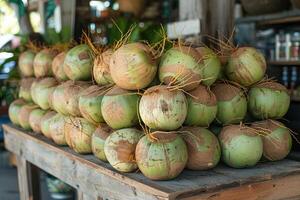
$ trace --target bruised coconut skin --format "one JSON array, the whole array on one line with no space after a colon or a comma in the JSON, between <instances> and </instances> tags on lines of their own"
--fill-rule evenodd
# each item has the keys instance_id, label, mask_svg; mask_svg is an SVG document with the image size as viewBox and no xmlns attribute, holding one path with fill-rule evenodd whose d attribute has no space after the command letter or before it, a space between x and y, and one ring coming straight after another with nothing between
<instances>
[{"instance_id":1,"label":"bruised coconut skin","mask_svg":"<svg viewBox=\"0 0 300 200\"><path fill-rule=\"evenodd\" d=\"M117 170L123 172L131 172L137 169L138 167L135 160L135 154L136 146L143 134L142 132L134 128L124 128L126 129L121 129L114 132L109 135L106 140L104 146L104 151L107 159L111 166Z\"/></svg>"},{"instance_id":2,"label":"bruised coconut skin","mask_svg":"<svg viewBox=\"0 0 300 200\"><path fill-rule=\"evenodd\" d=\"M99 87L95 85L92 85L81 93L79 99L79 109L82 116L90 122L96 124L104 121L101 111L101 103L106 91L109 88Z\"/></svg>"},{"instance_id":3,"label":"bruised coconut skin","mask_svg":"<svg viewBox=\"0 0 300 200\"><path fill-rule=\"evenodd\" d=\"M264 120L266 121L257 122L252 125L252 127L256 129L260 132L262 136L261 137L263 141L263 156L269 160L272 161L276 161L284 159L289 153L292 147L292 139L291 134L288 128L285 127L284 124L274 120Z\"/></svg>"},{"instance_id":4,"label":"bruised coconut skin","mask_svg":"<svg viewBox=\"0 0 300 200\"><path fill-rule=\"evenodd\" d=\"M217 100L215 95L208 89L204 86L200 85L196 88L188 93L191 94L186 96L188 105L187 116L185 120L184 124L192 126L197 126L208 127L210 124L215 118L217 114Z\"/></svg>"},{"instance_id":5,"label":"bruised coconut skin","mask_svg":"<svg viewBox=\"0 0 300 200\"><path fill-rule=\"evenodd\" d=\"M50 76L53 74L52 71L52 62L54 58L57 54L58 52L55 50L48 49L44 49L37 53L34 59L33 65L34 73L35 77L38 78Z\"/></svg>"},{"instance_id":6,"label":"bruised coconut skin","mask_svg":"<svg viewBox=\"0 0 300 200\"><path fill-rule=\"evenodd\" d=\"M18 117L20 111L22 106L26 104L26 102L22 99L16 99L18 100L14 100L9 106L8 113L9 117L13 124L18 125L20 125Z\"/></svg>"},{"instance_id":7,"label":"bruised coconut skin","mask_svg":"<svg viewBox=\"0 0 300 200\"><path fill-rule=\"evenodd\" d=\"M236 168L240 168L251 167L257 164L257 162L261 159L263 151L263 142L260 136L256 132L255 130L245 126L235 125L230 125L223 128L219 136L219 140L221 145L222 151L222 158L225 163L230 166Z\"/></svg>"},{"instance_id":8,"label":"bruised coconut skin","mask_svg":"<svg viewBox=\"0 0 300 200\"><path fill-rule=\"evenodd\" d=\"M234 51L230 56L228 60L228 63L225 69L225 72L227 76L230 80L234 81L244 86L249 86L259 81L264 77L266 70L266 62L264 56L258 51L254 48L248 47L241 47Z\"/></svg>"},{"instance_id":9,"label":"bruised coconut skin","mask_svg":"<svg viewBox=\"0 0 300 200\"><path fill-rule=\"evenodd\" d=\"M64 116L58 113L50 119L49 126L50 133L51 137L56 144L59 145L63 146L67 145L65 135L65 128L66 120Z\"/></svg>"},{"instance_id":10,"label":"bruised coconut skin","mask_svg":"<svg viewBox=\"0 0 300 200\"><path fill-rule=\"evenodd\" d=\"M188 154L187 147L183 139L178 135L174 133L168 132L162 132L158 131L151 134L151 136L147 135L145 136L138 142L135 153L136 157L136 161L141 172L147 177L152 180L169 180L174 178L178 176L182 171L185 167L188 159Z\"/></svg>"},{"instance_id":11,"label":"bruised coconut skin","mask_svg":"<svg viewBox=\"0 0 300 200\"><path fill-rule=\"evenodd\" d=\"M247 101L245 96L242 90L235 86L228 84L222 83L218 83L220 84L216 84L212 89L212 92L216 95L218 103L218 109L216 119L218 122L225 125L234 123L238 123L243 120L246 115L247 111Z\"/></svg>"},{"instance_id":12,"label":"bruised coconut skin","mask_svg":"<svg viewBox=\"0 0 300 200\"><path fill-rule=\"evenodd\" d=\"M50 108L48 96L49 96L49 94L53 92L58 83L55 78L44 78L37 82L35 86L34 85L34 90L31 91L35 93L34 94L35 103L41 107L42 109L46 110Z\"/></svg>"},{"instance_id":13,"label":"bruised coconut skin","mask_svg":"<svg viewBox=\"0 0 300 200\"><path fill-rule=\"evenodd\" d=\"M104 145L107 138L114 130L106 124L104 123L100 123L100 124L95 131L92 136L92 141L91 143L92 147L92 151L95 156L101 160L105 162L107 162L107 159L105 155L104 149Z\"/></svg>"},{"instance_id":14,"label":"bruised coconut skin","mask_svg":"<svg viewBox=\"0 0 300 200\"><path fill-rule=\"evenodd\" d=\"M64 62L63 66L64 70L65 73L70 80L74 80L77 81L81 80L83 81L90 80L92 74L93 60L91 53L91 49L86 44L82 44L74 47L67 52Z\"/></svg>"},{"instance_id":15,"label":"bruised coconut skin","mask_svg":"<svg viewBox=\"0 0 300 200\"><path fill-rule=\"evenodd\" d=\"M162 86L154 86L146 90L142 97L140 101L139 108L139 112L142 120L146 125L152 129L159 130L175 130L180 127L183 123L187 115L187 101L185 95L181 91L177 90L170 91L166 86L160 85Z\"/></svg>"},{"instance_id":16,"label":"bruised coconut skin","mask_svg":"<svg viewBox=\"0 0 300 200\"><path fill-rule=\"evenodd\" d=\"M55 116L57 113L54 111L48 111L41 119L41 124L40 122L41 130L42 134L47 137L47 138L52 139L50 131L50 124L51 118Z\"/></svg>"},{"instance_id":17,"label":"bruised coconut skin","mask_svg":"<svg viewBox=\"0 0 300 200\"><path fill-rule=\"evenodd\" d=\"M290 102L290 97L286 88L282 85L278 83L274 82L266 82L257 85L251 88L248 94L248 108L250 112L255 118L260 119L264 119L271 118L275 119L282 118L287 112L289 108Z\"/></svg>"},{"instance_id":18,"label":"bruised coconut skin","mask_svg":"<svg viewBox=\"0 0 300 200\"><path fill-rule=\"evenodd\" d=\"M81 154L87 154L92 152L91 143L92 134L96 131L96 126L87 121L86 119L77 117L75 118L68 118L65 124L65 131L67 142L74 151Z\"/></svg>"},{"instance_id":19,"label":"bruised coconut skin","mask_svg":"<svg viewBox=\"0 0 300 200\"><path fill-rule=\"evenodd\" d=\"M41 133L41 118L45 115L46 111L38 108L38 109L33 110L30 114L29 117L29 123L32 130L37 133Z\"/></svg>"},{"instance_id":20,"label":"bruised coconut skin","mask_svg":"<svg viewBox=\"0 0 300 200\"><path fill-rule=\"evenodd\" d=\"M21 127L26 130L31 130L31 127L29 123L29 118L30 114L33 110L38 108L38 106L34 104L30 103L31 104L26 104L22 106L18 114L18 120Z\"/></svg>"},{"instance_id":21,"label":"bruised coconut skin","mask_svg":"<svg viewBox=\"0 0 300 200\"><path fill-rule=\"evenodd\" d=\"M188 154L188 161L186 167L192 170L205 170L213 168L219 163L221 155L221 150L219 142L217 138L213 133L206 129L201 127L184 127L179 131L182 131L181 136L187 144Z\"/></svg>"},{"instance_id":22,"label":"bruised coconut skin","mask_svg":"<svg viewBox=\"0 0 300 200\"><path fill-rule=\"evenodd\" d=\"M101 105L101 109L102 115L105 121L108 125L114 129L126 128L131 127L132 127L139 124L138 115L138 103L140 99L139 95L130 91L124 90L116 86L109 91L105 94L102 100Z\"/></svg>"},{"instance_id":23,"label":"bruised coconut skin","mask_svg":"<svg viewBox=\"0 0 300 200\"><path fill-rule=\"evenodd\" d=\"M64 71L64 70L63 66L66 55L66 52L62 52L60 53L56 56L54 58L52 64L52 71L55 77L60 81L64 81L68 80L68 78Z\"/></svg>"},{"instance_id":24,"label":"bruised coconut skin","mask_svg":"<svg viewBox=\"0 0 300 200\"><path fill-rule=\"evenodd\" d=\"M195 49L191 47L182 46L180 47L174 47L169 50L161 57L159 67L159 77L160 81L165 83L167 85L187 85L181 88L188 91L193 89L197 87L201 81L199 59L200 61L200 55Z\"/></svg>"},{"instance_id":25,"label":"bruised coconut skin","mask_svg":"<svg viewBox=\"0 0 300 200\"><path fill-rule=\"evenodd\" d=\"M22 76L26 77L30 77L34 76L33 64L34 58L36 54L33 51L29 50L25 50L27 51L22 52L19 57L18 62L19 68Z\"/></svg>"},{"instance_id":26,"label":"bruised coconut skin","mask_svg":"<svg viewBox=\"0 0 300 200\"><path fill-rule=\"evenodd\" d=\"M20 83L19 98L23 98L24 100L28 102L32 102L31 89L31 87L35 79L33 78L24 78L26 79L22 79Z\"/></svg>"},{"instance_id":27,"label":"bruised coconut skin","mask_svg":"<svg viewBox=\"0 0 300 200\"><path fill-rule=\"evenodd\" d=\"M201 67L201 78L203 79L201 82L201 84L208 86L212 85L218 78L220 73L221 73L221 62L218 56L210 49L206 47L198 47L196 49L200 55L201 59L200 59L199 63Z\"/></svg>"},{"instance_id":28,"label":"bruised coconut skin","mask_svg":"<svg viewBox=\"0 0 300 200\"><path fill-rule=\"evenodd\" d=\"M158 69L156 61L151 53L150 48L144 44L140 43L131 43L122 46L117 50L113 54L111 58L109 68L112 79L116 85L124 89L129 90L135 90L142 89L148 86L154 78Z\"/></svg>"},{"instance_id":29,"label":"bruised coconut skin","mask_svg":"<svg viewBox=\"0 0 300 200\"><path fill-rule=\"evenodd\" d=\"M98 85L105 85L114 83L112 78L110 74L109 66L111 57L113 53L112 49L108 49L94 59L93 70L93 75L94 79Z\"/></svg>"}]
</instances>

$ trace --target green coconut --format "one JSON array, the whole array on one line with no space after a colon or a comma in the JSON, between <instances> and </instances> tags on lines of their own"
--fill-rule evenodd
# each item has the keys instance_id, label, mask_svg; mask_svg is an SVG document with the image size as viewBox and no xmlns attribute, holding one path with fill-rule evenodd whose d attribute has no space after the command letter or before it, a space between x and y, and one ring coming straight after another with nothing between
<instances>
[{"instance_id":1,"label":"green coconut","mask_svg":"<svg viewBox=\"0 0 300 200\"><path fill-rule=\"evenodd\" d=\"M168 85L176 85L181 88L187 91L194 89L201 83L208 86L215 82L217 78L220 71L221 65L219 59L213 51L205 47L201 47L196 49L189 46L178 46L172 48L165 53L162 57L160 61L159 70L159 75L160 81Z\"/></svg>"},{"instance_id":2,"label":"green coconut","mask_svg":"<svg viewBox=\"0 0 300 200\"><path fill-rule=\"evenodd\" d=\"M266 70L266 62L264 57L259 51L254 48L248 47L240 47L242 48L237 48L230 56L228 60L228 63L225 69L226 76L231 80L240 84L244 86L249 86L259 81L264 77Z\"/></svg>"},{"instance_id":3,"label":"green coconut","mask_svg":"<svg viewBox=\"0 0 300 200\"><path fill-rule=\"evenodd\" d=\"M68 118L65 124L65 133L68 145L76 152L82 154L87 154L92 152L91 142L92 140L92 135L95 131L97 127L85 119L83 118L75 117L73 118Z\"/></svg>"},{"instance_id":4,"label":"green coconut","mask_svg":"<svg viewBox=\"0 0 300 200\"><path fill-rule=\"evenodd\" d=\"M266 119L270 118L275 119L282 118L287 112L289 108L290 102L290 97L286 88L282 85L278 83L274 82L263 82L252 87L248 94L248 110L255 118L260 119Z\"/></svg>"},{"instance_id":5,"label":"green coconut","mask_svg":"<svg viewBox=\"0 0 300 200\"><path fill-rule=\"evenodd\" d=\"M139 108L140 117L145 124L152 129L159 130L175 130L179 128L183 123L187 115L187 101L185 96L182 91L176 90L171 90L167 88L169 87L162 85L154 86L146 90L143 95L140 101Z\"/></svg>"},{"instance_id":6,"label":"green coconut","mask_svg":"<svg viewBox=\"0 0 300 200\"><path fill-rule=\"evenodd\" d=\"M29 123L32 130L37 133L41 133L41 119L46 113L46 111L39 108L35 109L30 113L29 118Z\"/></svg>"},{"instance_id":7,"label":"green coconut","mask_svg":"<svg viewBox=\"0 0 300 200\"><path fill-rule=\"evenodd\" d=\"M216 85L212 88L212 92L216 95L218 103L218 109L216 118L217 122L218 122L225 125L229 124L238 123L243 120L247 112L247 102L246 97L242 89L239 88L233 85L228 84L224 83L220 83Z\"/></svg>"},{"instance_id":8,"label":"green coconut","mask_svg":"<svg viewBox=\"0 0 300 200\"><path fill-rule=\"evenodd\" d=\"M26 104L25 100L21 99L17 99L15 100L9 105L8 114L10 119L12 123L16 125L20 125L18 117L20 111L22 107L22 106Z\"/></svg>"},{"instance_id":9,"label":"green coconut","mask_svg":"<svg viewBox=\"0 0 300 200\"><path fill-rule=\"evenodd\" d=\"M20 83L19 96L19 98L23 98L24 100L28 102L32 102L31 90L31 86L35 79L33 78L24 78L26 79L22 79Z\"/></svg>"},{"instance_id":10,"label":"green coconut","mask_svg":"<svg viewBox=\"0 0 300 200\"><path fill-rule=\"evenodd\" d=\"M101 160L105 162L107 162L107 159L105 155L104 149L104 145L107 138L114 130L106 124L104 123L100 123L100 124L95 131L92 136L92 141L91 143L92 147L92 151L95 156Z\"/></svg>"},{"instance_id":11,"label":"green coconut","mask_svg":"<svg viewBox=\"0 0 300 200\"><path fill-rule=\"evenodd\" d=\"M52 62L54 58L57 54L58 53L56 50L48 49L44 49L37 53L34 59L33 64L34 74L36 78L46 77L48 76L52 76Z\"/></svg>"},{"instance_id":12,"label":"green coconut","mask_svg":"<svg viewBox=\"0 0 300 200\"><path fill-rule=\"evenodd\" d=\"M48 95L53 92L58 83L55 78L44 78L37 82L38 83L34 86L34 90L33 90L35 94L34 95L35 103L41 107L42 109L46 110L50 108L49 100Z\"/></svg>"},{"instance_id":13,"label":"green coconut","mask_svg":"<svg viewBox=\"0 0 300 200\"><path fill-rule=\"evenodd\" d=\"M90 80L91 78L93 62L92 54L91 53L91 49L86 44L82 44L74 47L68 51L65 57L63 68L65 73L70 80L84 80L82 81Z\"/></svg>"},{"instance_id":14,"label":"green coconut","mask_svg":"<svg viewBox=\"0 0 300 200\"><path fill-rule=\"evenodd\" d=\"M174 133L157 131L158 132L151 133L151 136L149 135L144 136L137 144L135 154L136 158L136 162L139 168L143 174L147 177L152 180L169 180L174 178L178 176L186 166L188 159L188 152L186 144L182 138L178 135Z\"/></svg>"},{"instance_id":15,"label":"green coconut","mask_svg":"<svg viewBox=\"0 0 300 200\"><path fill-rule=\"evenodd\" d=\"M48 99L49 109L54 110L55 110L53 104L54 101L55 103L55 99L53 99L53 95L55 90L58 85L56 86L54 86L50 91L49 89Z\"/></svg>"},{"instance_id":16,"label":"green coconut","mask_svg":"<svg viewBox=\"0 0 300 200\"><path fill-rule=\"evenodd\" d=\"M101 105L101 112L104 119L107 124L114 129L126 128L131 127L132 127L139 124L138 115L138 103L140 99L139 95L133 92L122 89L117 86L115 86L105 94L102 100Z\"/></svg>"},{"instance_id":17,"label":"green coconut","mask_svg":"<svg viewBox=\"0 0 300 200\"><path fill-rule=\"evenodd\" d=\"M261 138L253 128L250 128L243 125L230 125L223 128L219 136L219 140L221 145L222 151L222 158L225 163L230 166L236 168L243 168L255 166L262 157L263 149L263 142Z\"/></svg>"},{"instance_id":18,"label":"green coconut","mask_svg":"<svg viewBox=\"0 0 300 200\"><path fill-rule=\"evenodd\" d=\"M262 138L263 142L263 156L269 160L272 161L276 161L284 159L289 153L292 147L292 139L290 130L283 124L277 121L268 119L264 121L253 123L252 127L254 128L258 131Z\"/></svg>"},{"instance_id":19,"label":"green coconut","mask_svg":"<svg viewBox=\"0 0 300 200\"><path fill-rule=\"evenodd\" d=\"M67 145L66 139L65 136L65 130L66 118L64 115L57 113L56 115L51 118L50 119L49 126L49 130L51 137L56 144L59 145L63 146Z\"/></svg>"},{"instance_id":20,"label":"green coconut","mask_svg":"<svg viewBox=\"0 0 300 200\"><path fill-rule=\"evenodd\" d=\"M48 111L41 119L40 121L41 131L43 135L50 139L53 139L51 138L50 127L50 122L52 117L54 117L57 113L54 111Z\"/></svg>"},{"instance_id":21,"label":"green coconut","mask_svg":"<svg viewBox=\"0 0 300 200\"><path fill-rule=\"evenodd\" d=\"M66 107L65 93L66 91L67 86L74 84L74 82L72 81L66 81L56 87L53 92L51 97L51 92L48 97L49 98L51 98L51 99L49 102L52 102L49 104L52 104L53 108L55 111L64 115L67 115L68 113Z\"/></svg>"},{"instance_id":22,"label":"green coconut","mask_svg":"<svg viewBox=\"0 0 300 200\"><path fill-rule=\"evenodd\" d=\"M213 168L219 163L221 155L221 148L218 140L216 136L212 132L207 129L200 127L184 127L179 130L182 131L181 135L187 145L188 153L188 161L186 167L192 170L205 170Z\"/></svg>"},{"instance_id":23,"label":"green coconut","mask_svg":"<svg viewBox=\"0 0 300 200\"><path fill-rule=\"evenodd\" d=\"M200 61L199 59L200 66L201 72L200 70L201 80L201 84L208 86L212 85L219 77L221 72L221 62L218 56L210 49L206 47L198 47L196 49L200 55Z\"/></svg>"},{"instance_id":24,"label":"green coconut","mask_svg":"<svg viewBox=\"0 0 300 200\"><path fill-rule=\"evenodd\" d=\"M21 127L26 130L31 130L31 125L30 127L29 119L30 113L34 110L38 108L38 106L32 103L27 104L23 105L19 111L18 116L18 121Z\"/></svg>"},{"instance_id":25,"label":"green coconut","mask_svg":"<svg viewBox=\"0 0 300 200\"><path fill-rule=\"evenodd\" d=\"M92 85L81 93L79 99L79 109L82 116L90 122L96 124L104 121L101 111L101 104L103 97L108 89L107 87L99 87L95 85Z\"/></svg>"},{"instance_id":26,"label":"green coconut","mask_svg":"<svg viewBox=\"0 0 300 200\"><path fill-rule=\"evenodd\" d=\"M56 79L58 79L60 81L64 81L68 80L68 78L64 71L64 61L66 56L66 52L62 52L58 54L58 55L54 57L52 64L52 71Z\"/></svg>"},{"instance_id":27,"label":"green coconut","mask_svg":"<svg viewBox=\"0 0 300 200\"><path fill-rule=\"evenodd\" d=\"M135 154L136 146L143 134L142 132L134 128L124 128L126 129L121 129L113 132L107 137L104 145L104 149L105 155L108 161L112 167L121 172L130 172L135 171L138 167L135 160Z\"/></svg>"},{"instance_id":28,"label":"green coconut","mask_svg":"<svg viewBox=\"0 0 300 200\"><path fill-rule=\"evenodd\" d=\"M154 78L156 74L157 70L157 65L156 60L153 55L150 48L146 45L141 43L131 43L122 46L115 51L111 57L109 68L111 77L115 84L121 88L128 90L136 90L146 88L151 82Z\"/></svg>"},{"instance_id":29,"label":"green coconut","mask_svg":"<svg viewBox=\"0 0 300 200\"><path fill-rule=\"evenodd\" d=\"M31 50L27 50L23 52L22 52L19 57L18 61L18 65L22 76L26 77L30 77L34 76L33 65L34 58L36 54Z\"/></svg>"},{"instance_id":30,"label":"green coconut","mask_svg":"<svg viewBox=\"0 0 300 200\"><path fill-rule=\"evenodd\" d=\"M100 56L95 57L93 67L93 75L94 79L98 85L106 85L114 83L112 78L110 74L109 66L111 57L113 53L112 49L108 49L99 55Z\"/></svg>"},{"instance_id":31,"label":"green coconut","mask_svg":"<svg viewBox=\"0 0 300 200\"><path fill-rule=\"evenodd\" d=\"M184 123L187 125L193 126L197 126L208 127L210 124L215 118L217 114L217 101L216 97L213 92L210 91L207 87L200 85L197 88L189 92L190 95L187 95L188 108L187 112L187 116Z\"/></svg>"}]
</instances>

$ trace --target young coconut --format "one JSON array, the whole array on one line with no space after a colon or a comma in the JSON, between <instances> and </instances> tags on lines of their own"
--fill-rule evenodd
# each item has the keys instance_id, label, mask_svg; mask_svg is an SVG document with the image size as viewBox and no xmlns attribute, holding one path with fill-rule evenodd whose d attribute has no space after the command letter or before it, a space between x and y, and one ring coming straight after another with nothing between
<instances>
[{"instance_id":1,"label":"young coconut","mask_svg":"<svg viewBox=\"0 0 300 200\"><path fill-rule=\"evenodd\" d=\"M261 138L257 132L252 128L242 125L230 125L223 128L219 136L219 140L221 145L222 151L222 158L225 163L230 166L236 168L240 168L251 167L257 164L260 159L261 159L263 151L263 143Z\"/></svg>"},{"instance_id":2,"label":"young coconut","mask_svg":"<svg viewBox=\"0 0 300 200\"><path fill-rule=\"evenodd\" d=\"M213 168L219 163L221 155L221 148L218 140L216 136L212 132L207 129L200 127L184 127L180 129L181 133L181 136L187 144L188 156L187 168L193 170L205 170Z\"/></svg>"},{"instance_id":3,"label":"young coconut","mask_svg":"<svg viewBox=\"0 0 300 200\"><path fill-rule=\"evenodd\" d=\"M60 81L64 81L68 80L68 78L64 71L64 61L66 56L66 52L64 52L66 51L62 52L55 56L52 63L52 71L56 79L58 79Z\"/></svg>"},{"instance_id":4,"label":"young coconut","mask_svg":"<svg viewBox=\"0 0 300 200\"><path fill-rule=\"evenodd\" d=\"M31 127L29 123L29 119L30 113L34 110L38 108L38 106L34 104L30 103L28 104L26 104L22 106L18 114L18 121L21 127L26 130L31 130Z\"/></svg>"},{"instance_id":5,"label":"young coconut","mask_svg":"<svg viewBox=\"0 0 300 200\"><path fill-rule=\"evenodd\" d=\"M105 142L104 147L105 156L112 167L119 171L124 172L131 172L137 169L138 168L135 159L135 154L136 146L143 134L141 131L134 128L124 128L126 129L122 129L115 131L108 136Z\"/></svg>"},{"instance_id":6,"label":"young coconut","mask_svg":"<svg viewBox=\"0 0 300 200\"><path fill-rule=\"evenodd\" d=\"M35 109L30 113L29 118L29 123L32 130L37 133L41 133L41 119L46 113L46 111L38 108L36 109Z\"/></svg>"},{"instance_id":7,"label":"young coconut","mask_svg":"<svg viewBox=\"0 0 300 200\"><path fill-rule=\"evenodd\" d=\"M112 49L108 49L102 53L94 59L93 71L93 75L94 79L98 85L106 85L114 83L112 78L110 74L109 66L111 57L113 53L113 51Z\"/></svg>"},{"instance_id":8,"label":"young coconut","mask_svg":"<svg viewBox=\"0 0 300 200\"><path fill-rule=\"evenodd\" d=\"M282 85L278 83L274 82L263 82L256 85L251 88L248 94L248 108L250 112L255 118L260 119L264 119L271 118L275 119L282 118L287 112L289 108L290 102L290 97L286 88Z\"/></svg>"},{"instance_id":9,"label":"young coconut","mask_svg":"<svg viewBox=\"0 0 300 200\"><path fill-rule=\"evenodd\" d=\"M67 142L74 151L81 154L87 154L92 152L91 144L92 136L96 129L96 126L92 124L85 119L83 118L76 117L74 118L68 118L65 124L65 130L66 138Z\"/></svg>"},{"instance_id":10,"label":"young coconut","mask_svg":"<svg viewBox=\"0 0 300 200\"><path fill-rule=\"evenodd\" d=\"M49 101L49 94L53 92L58 83L55 78L45 78L38 81L38 82L33 88L35 102L38 105L43 109L46 110L50 108Z\"/></svg>"},{"instance_id":11,"label":"young coconut","mask_svg":"<svg viewBox=\"0 0 300 200\"><path fill-rule=\"evenodd\" d=\"M249 86L259 81L264 77L266 70L266 62L264 57L259 51L254 48L248 47L240 47L235 50L230 56L228 60L228 63L225 69L226 76L232 81L236 82L244 86Z\"/></svg>"},{"instance_id":12,"label":"young coconut","mask_svg":"<svg viewBox=\"0 0 300 200\"><path fill-rule=\"evenodd\" d=\"M179 128L183 123L187 115L187 101L185 96L182 91L176 90L168 89L168 86L160 85L158 86L154 86L146 90L143 95L140 101L139 106L139 112L142 120L146 125L152 129L159 130L175 130Z\"/></svg>"},{"instance_id":13,"label":"young coconut","mask_svg":"<svg viewBox=\"0 0 300 200\"><path fill-rule=\"evenodd\" d=\"M26 79L22 79L20 83L19 96L19 98L23 98L24 100L28 102L32 102L31 90L31 86L35 79L33 78L24 78Z\"/></svg>"},{"instance_id":14,"label":"young coconut","mask_svg":"<svg viewBox=\"0 0 300 200\"><path fill-rule=\"evenodd\" d=\"M99 87L95 85L92 85L81 93L79 99L79 109L82 116L90 122L94 124L97 124L104 121L101 111L101 104L103 97L108 89L107 87Z\"/></svg>"},{"instance_id":15,"label":"young coconut","mask_svg":"<svg viewBox=\"0 0 300 200\"><path fill-rule=\"evenodd\" d=\"M218 83L212 88L212 92L216 95L218 103L218 109L216 118L217 122L218 122L224 125L235 123L238 123L243 120L247 112L247 101L244 93L243 90L233 85L225 83Z\"/></svg>"},{"instance_id":16,"label":"young coconut","mask_svg":"<svg viewBox=\"0 0 300 200\"><path fill-rule=\"evenodd\" d=\"M50 124L51 118L55 116L57 113L54 111L48 111L41 119L41 124L40 122L41 126L40 124L42 134L47 137L47 138L52 139L51 137L50 128Z\"/></svg>"},{"instance_id":17,"label":"young coconut","mask_svg":"<svg viewBox=\"0 0 300 200\"><path fill-rule=\"evenodd\" d=\"M67 115L68 113L66 107L66 102L65 98L66 88L70 85L74 84L74 82L72 81L66 81L56 87L51 96L51 93L49 93L48 99L50 98L52 99L48 102L51 102L52 106L55 111L64 115Z\"/></svg>"},{"instance_id":18,"label":"young coconut","mask_svg":"<svg viewBox=\"0 0 300 200\"><path fill-rule=\"evenodd\" d=\"M254 123L250 126L257 130L262 137L263 143L263 156L269 160L272 161L276 161L284 159L289 153L292 147L292 140L291 133L287 127L283 124L277 121L268 119L270 120L267 120Z\"/></svg>"},{"instance_id":19,"label":"young coconut","mask_svg":"<svg viewBox=\"0 0 300 200\"><path fill-rule=\"evenodd\" d=\"M57 54L58 53L57 50L46 48L48 49L44 49L37 53L34 59L33 66L34 70L34 74L36 78L38 78L50 76L53 74L52 71L51 66L52 68L52 62L54 58Z\"/></svg>"},{"instance_id":20,"label":"young coconut","mask_svg":"<svg viewBox=\"0 0 300 200\"><path fill-rule=\"evenodd\" d=\"M138 143L136 147L135 155L137 164L142 173L147 177L152 180L169 180L174 178L178 176L186 166L188 159L188 153L186 144L182 138L178 135L174 133L170 132L165 132L157 131L148 135L144 136Z\"/></svg>"},{"instance_id":21,"label":"young coconut","mask_svg":"<svg viewBox=\"0 0 300 200\"><path fill-rule=\"evenodd\" d=\"M126 128L131 127L138 125L139 121L138 116L138 104L140 99L139 95L133 92L122 89L117 86L115 86L105 94L102 100L101 105L101 112L104 119L107 124L114 129Z\"/></svg>"},{"instance_id":22,"label":"young coconut","mask_svg":"<svg viewBox=\"0 0 300 200\"><path fill-rule=\"evenodd\" d=\"M48 99L49 109L54 110L55 110L53 104L54 101L55 103L55 99L53 99L53 96L54 92L58 85L56 86L54 86L53 89L50 90L48 95Z\"/></svg>"},{"instance_id":23,"label":"young coconut","mask_svg":"<svg viewBox=\"0 0 300 200\"><path fill-rule=\"evenodd\" d=\"M131 43L122 46L114 52L111 58L109 67L111 76L115 84L121 88L128 90L137 90L142 89L148 86L154 78L156 74L157 70L157 65L156 60L150 49L147 45L140 43Z\"/></svg>"},{"instance_id":24,"label":"young coconut","mask_svg":"<svg viewBox=\"0 0 300 200\"><path fill-rule=\"evenodd\" d=\"M36 54L31 50L27 50L23 52L22 52L19 57L18 61L18 65L22 76L25 77L30 77L34 76L33 65L34 58Z\"/></svg>"},{"instance_id":25,"label":"young coconut","mask_svg":"<svg viewBox=\"0 0 300 200\"><path fill-rule=\"evenodd\" d=\"M187 112L187 116L185 120L184 124L191 126L197 126L208 127L210 124L215 118L217 114L217 101L216 97L213 92L212 92L206 87L202 85L199 85L195 90L189 91L189 95L187 95L188 108Z\"/></svg>"},{"instance_id":26,"label":"young coconut","mask_svg":"<svg viewBox=\"0 0 300 200\"><path fill-rule=\"evenodd\" d=\"M65 130L66 118L64 115L57 113L57 114L50 118L49 125L49 130L51 137L56 144L59 145L63 146L67 145L66 139L65 136Z\"/></svg>"},{"instance_id":27,"label":"young coconut","mask_svg":"<svg viewBox=\"0 0 300 200\"><path fill-rule=\"evenodd\" d=\"M20 125L18 117L20 111L22 107L22 106L26 104L25 100L21 99L17 99L13 101L9 106L8 113L9 117L13 124L18 125Z\"/></svg>"},{"instance_id":28,"label":"young coconut","mask_svg":"<svg viewBox=\"0 0 300 200\"><path fill-rule=\"evenodd\" d=\"M107 138L114 130L106 124L104 123L100 123L100 124L95 131L92 136L92 144L91 142L92 147L92 151L95 156L101 160L105 162L107 162L107 159L105 155L104 149L104 145Z\"/></svg>"},{"instance_id":29,"label":"young coconut","mask_svg":"<svg viewBox=\"0 0 300 200\"><path fill-rule=\"evenodd\" d=\"M65 57L64 63L63 65L64 71L67 76L70 80L76 80L76 81L80 80L85 81L90 79L92 73L93 59L91 54L91 50L88 45L84 44L82 44L74 47L68 51Z\"/></svg>"}]
</instances>

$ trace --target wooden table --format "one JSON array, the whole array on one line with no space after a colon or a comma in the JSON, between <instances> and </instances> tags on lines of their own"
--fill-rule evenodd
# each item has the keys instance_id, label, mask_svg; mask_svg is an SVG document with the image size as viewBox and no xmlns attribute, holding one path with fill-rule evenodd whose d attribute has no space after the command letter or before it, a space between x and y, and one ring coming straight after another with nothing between
<instances>
[{"instance_id":1,"label":"wooden table","mask_svg":"<svg viewBox=\"0 0 300 200\"><path fill-rule=\"evenodd\" d=\"M289 160L285 160L277 162L260 163L256 167L249 169L232 169L221 164L215 169L208 171L193 171L185 170L178 178L168 181L152 181L144 177L140 172L132 173L120 173L114 170L109 164L102 162L91 155L81 155L76 153L68 147L61 147L56 145L42 135L31 132L26 132L12 125L4 125L5 135L5 145L7 149L17 155L17 161L19 184L21 200L40 200L39 195L38 168L43 170L59 178L77 189L80 200L112 199L125 200L140 199L138 200L169 199L202 200L202 199L217 200L275 200L279 199L300 200L300 162Z\"/></svg>"}]
</instances>

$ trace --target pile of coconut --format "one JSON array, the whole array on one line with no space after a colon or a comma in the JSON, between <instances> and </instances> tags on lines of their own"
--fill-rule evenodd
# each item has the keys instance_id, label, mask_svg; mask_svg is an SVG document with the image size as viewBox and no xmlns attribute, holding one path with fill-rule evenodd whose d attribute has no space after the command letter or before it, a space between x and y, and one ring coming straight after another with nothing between
<instances>
[{"instance_id":1,"label":"pile of coconut","mask_svg":"<svg viewBox=\"0 0 300 200\"><path fill-rule=\"evenodd\" d=\"M42 134L59 145L67 145L76 152L82 154L93 154L102 161L107 162L115 169L121 172L136 172L138 168L148 179L159 180L168 180L177 177L185 168L193 170L206 170L216 167L221 159L228 165L235 168L242 168L254 166L263 159L275 161L285 158L291 150L292 142L292 132L283 124L276 120L282 118L289 109L290 97L286 88L280 84L265 78L266 62L262 54L256 49L249 47L233 48L222 64L219 55L207 47L194 47L176 43L168 50L160 51L142 42L124 44L109 48L97 48L92 44L82 44L60 51L50 48L45 48L38 51L28 50L20 55L18 64L23 78L20 84L19 99L10 104L9 113L11 121L26 130L30 130Z\"/></svg>"}]
</instances>

